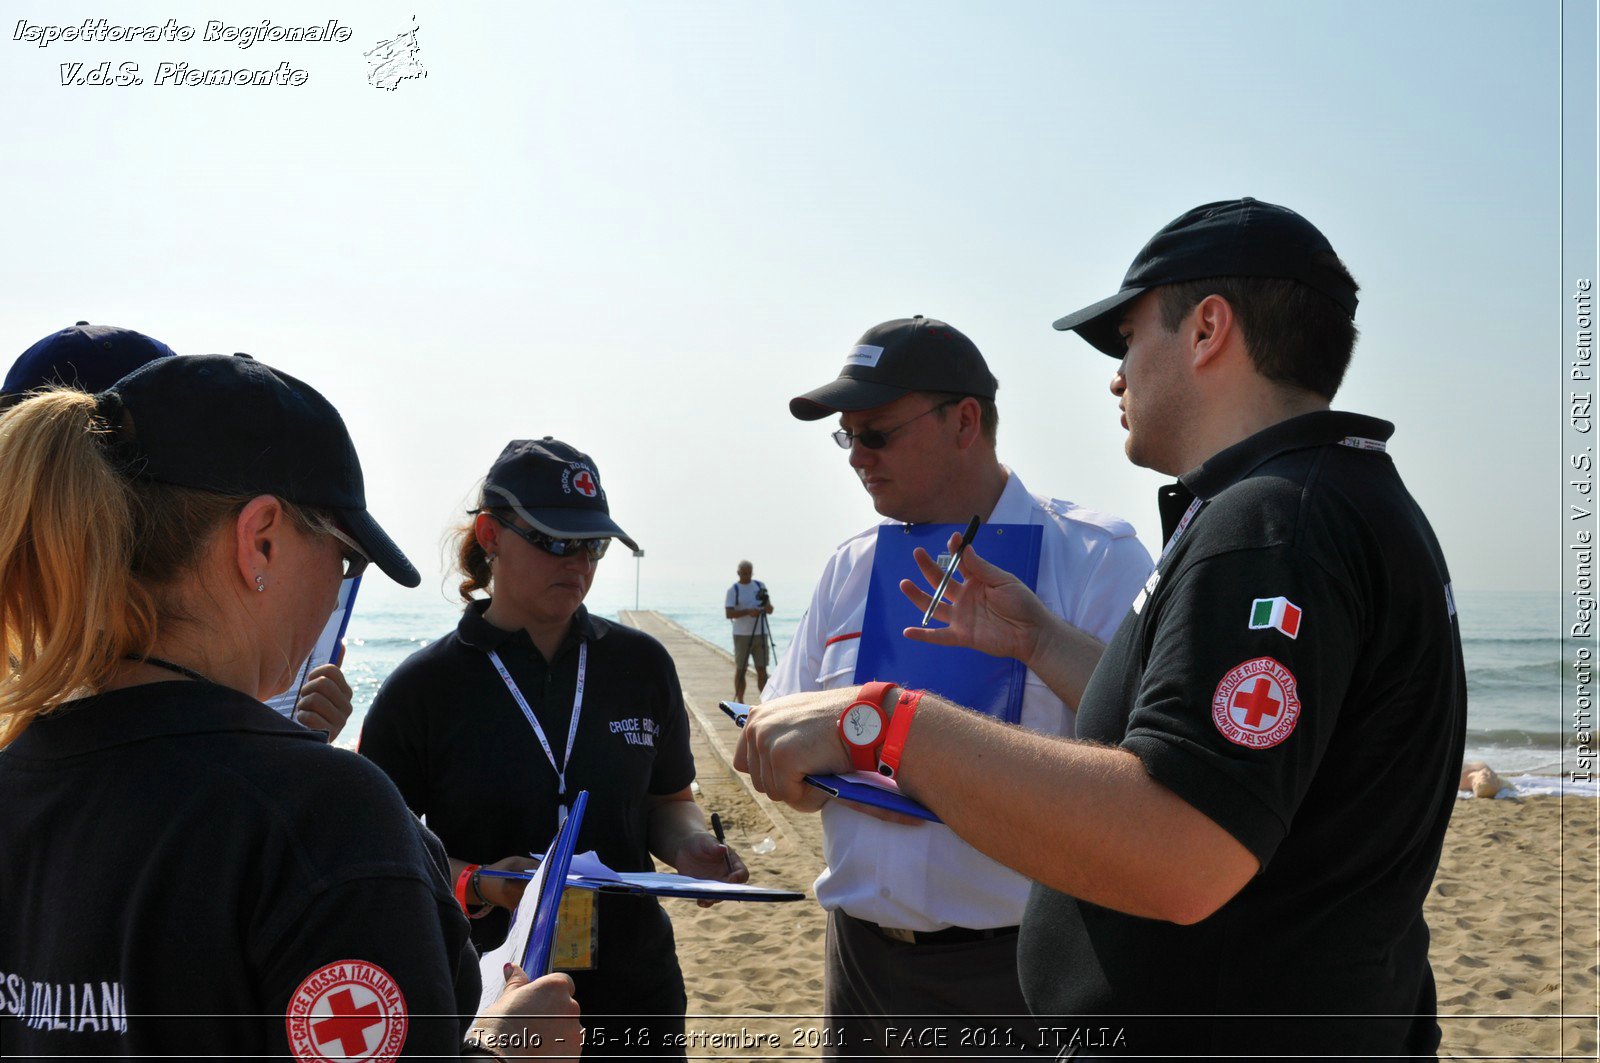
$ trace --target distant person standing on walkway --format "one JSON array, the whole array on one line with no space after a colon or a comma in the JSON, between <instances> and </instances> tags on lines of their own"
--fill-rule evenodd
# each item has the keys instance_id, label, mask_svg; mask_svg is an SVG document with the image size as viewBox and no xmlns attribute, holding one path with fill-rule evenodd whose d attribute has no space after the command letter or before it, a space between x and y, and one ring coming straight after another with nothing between
<instances>
[{"instance_id":1,"label":"distant person standing on walkway","mask_svg":"<svg viewBox=\"0 0 1600 1063\"><path fill-rule=\"evenodd\" d=\"M770 632L766 619L774 611L765 585L753 578L753 564L745 559L737 567L738 581L729 587L725 599L725 616L732 621L735 670L734 677L735 701L743 702L745 697L746 675L749 663L754 662L758 691L766 686Z\"/></svg>"}]
</instances>

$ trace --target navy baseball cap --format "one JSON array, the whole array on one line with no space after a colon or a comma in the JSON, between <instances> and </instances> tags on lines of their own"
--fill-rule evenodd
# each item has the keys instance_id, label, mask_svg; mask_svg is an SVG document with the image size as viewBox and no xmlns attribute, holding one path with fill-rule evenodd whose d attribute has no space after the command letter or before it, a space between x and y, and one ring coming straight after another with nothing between
<instances>
[{"instance_id":1,"label":"navy baseball cap","mask_svg":"<svg viewBox=\"0 0 1600 1063\"><path fill-rule=\"evenodd\" d=\"M637 553L638 545L612 520L597 466L588 455L565 443L548 436L538 440L514 440L508 443L492 466L483 487L483 509L511 509L537 531L556 538L616 538Z\"/></svg>"},{"instance_id":2,"label":"navy baseball cap","mask_svg":"<svg viewBox=\"0 0 1600 1063\"><path fill-rule=\"evenodd\" d=\"M1325 295L1353 318L1358 304L1356 286L1335 265L1333 248L1324 235L1304 217L1285 207L1246 197L1206 204L1190 210L1161 229L1134 258L1117 293L1054 322L1054 329L1074 331L1101 352L1121 359L1125 350L1117 330L1126 305L1146 291L1164 285L1224 276L1294 279Z\"/></svg>"},{"instance_id":3,"label":"navy baseball cap","mask_svg":"<svg viewBox=\"0 0 1600 1063\"><path fill-rule=\"evenodd\" d=\"M947 323L918 315L911 318L890 320L868 330L846 356L845 364L836 380L791 400L788 408L796 419L814 421L838 412L872 409L918 391L944 392L993 399L998 385L975 343Z\"/></svg>"},{"instance_id":4,"label":"navy baseball cap","mask_svg":"<svg viewBox=\"0 0 1600 1063\"><path fill-rule=\"evenodd\" d=\"M405 587L418 586L420 574L367 511L363 477L355 447L336 408L310 386L245 355L198 355L154 360L97 396L99 415L111 429L108 444L127 476L231 495L273 495L293 504L330 511L380 570Z\"/></svg>"},{"instance_id":5,"label":"navy baseball cap","mask_svg":"<svg viewBox=\"0 0 1600 1063\"><path fill-rule=\"evenodd\" d=\"M12 397L43 388L65 386L92 393L103 391L127 374L155 359L173 357L176 353L164 343L135 331L114 326L92 325L84 320L35 342L12 365L0 387L0 397Z\"/></svg>"}]
</instances>

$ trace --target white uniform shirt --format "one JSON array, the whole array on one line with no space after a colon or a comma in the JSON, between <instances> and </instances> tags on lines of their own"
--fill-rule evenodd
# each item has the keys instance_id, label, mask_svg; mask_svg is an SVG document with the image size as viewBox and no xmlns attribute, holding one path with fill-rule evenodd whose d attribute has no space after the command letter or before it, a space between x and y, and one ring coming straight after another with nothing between
<instances>
[{"instance_id":1,"label":"white uniform shirt","mask_svg":"<svg viewBox=\"0 0 1600 1063\"><path fill-rule=\"evenodd\" d=\"M725 597L725 607L740 610L759 608L760 604L757 595L762 586L760 581L752 579L749 583L735 582L729 589ZM759 617L750 616L732 618L732 632L735 636L752 635L755 630Z\"/></svg>"},{"instance_id":2,"label":"white uniform shirt","mask_svg":"<svg viewBox=\"0 0 1600 1063\"><path fill-rule=\"evenodd\" d=\"M978 852L941 823L906 826L884 823L833 800L822 809L826 868L814 886L820 904L881 925L922 932L957 926L980 929L1020 924L1030 885L1029 880ZM987 523L1044 526L1037 594L1050 611L1103 641L1109 641L1152 569L1151 559L1128 522L1066 502L1029 494L1018 477L1008 470L1008 481ZM827 563L795 638L762 694L763 701L798 692L852 685L878 529L875 525L842 544ZM1020 724L1048 734L1072 735L1074 713L1030 670L1026 674Z\"/></svg>"}]
</instances>

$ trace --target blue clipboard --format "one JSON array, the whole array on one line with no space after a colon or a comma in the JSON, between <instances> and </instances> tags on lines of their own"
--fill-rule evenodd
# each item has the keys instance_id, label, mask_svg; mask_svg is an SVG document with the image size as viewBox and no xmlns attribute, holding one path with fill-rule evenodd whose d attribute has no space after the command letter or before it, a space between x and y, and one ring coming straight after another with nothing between
<instances>
[{"instance_id":1,"label":"blue clipboard","mask_svg":"<svg viewBox=\"0 0 1600 1063\"><path fill-rule=\"evenodd\" d=\"M808 775L803 778L809 785L822 790L832 796L896 812L932 822L943 822L938 816L925 806L893 789L835 774ZM718 706L741 728L746 725L751 707L741 703L722 701Z\"/></svg>"},{"instance_id":2,"label":"blue clipboard","mask_svg":"<svg viewBox=\"0 0 1600 1063\"><path fill-rule=\"evenodd\" d=\"M912 552L920 545L937 561L946 552L951 535L965 531L965 525L947 524L900 525L883 525L878 532L854 677L857 684L882 680L937 693L951 701L1013 724L1019 722L1027 668L1015 659L994 657L969 648L937 646L904 638L904 628L919 626L922 614L899 589L902 579L924 584ZM1042 547L1043 526L1022 524L984 524L978 530L972 545L987 561L1017 577L1030 588L1036 588Z\"/></svg>"},{"instance_id":3,"label":"blue clipboard","mask_svg":"<svg viewBox=\"0 0 1600 1063\"><path fill-rule=\"evenodd\" d=\"M896 789L888 789L844 775L829 774L825 775L808 775L804 777L807 783L835 797L888 810L931 822L942 823L941 819L924 805L902 794Z\"/></svg>"},{"instance_id":4,"label":"blue clipboard","mask_svg":"<svg viewBox=\"0 0 1600 1063\"><path fill-rule=\"evenodd\" d=\"M546 871L521 965L530 978L537 978L549 972L549 965L557 924L559 904L567 883L567 874L588 800L588 792L580 790L565 821L557 833L545 855L543 865Z\"/></svg>"},{"instance_id":5,"label":"blue clipboard","mask_svg":"<svg viewBox=\"0 0 1600 1063\"><path fill-rule=\"evenodd\" d=\"M733 884L668 873L616 873L616 878L597 878L568 870L566 888L625 895L725 901L770 902L785 902L803 900L806 895L801 891L756 886L748 883ZM479 873L486 877L530 880L536 872L481 869Z\"/></svg>"}]
</instances>

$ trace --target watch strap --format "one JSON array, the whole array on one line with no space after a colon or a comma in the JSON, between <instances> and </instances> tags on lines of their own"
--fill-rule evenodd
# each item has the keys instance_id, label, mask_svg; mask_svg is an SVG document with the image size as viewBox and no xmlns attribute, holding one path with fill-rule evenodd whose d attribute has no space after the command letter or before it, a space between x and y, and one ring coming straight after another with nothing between
<instances>
[{"instance_id":1,"label":"watch strap","mask_svg":"<svg viewBox=\"0 0 1600 1063\"><path fill-rule=\"evenodd\" d=\"M884 736L884 740L878 754L877 771L891 779L899 773L900 762L906 740L918 706L925 692L920 690L903 690L899 695Z\"/></svg>"}]
</instances>

